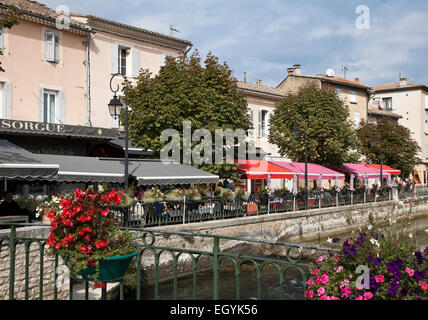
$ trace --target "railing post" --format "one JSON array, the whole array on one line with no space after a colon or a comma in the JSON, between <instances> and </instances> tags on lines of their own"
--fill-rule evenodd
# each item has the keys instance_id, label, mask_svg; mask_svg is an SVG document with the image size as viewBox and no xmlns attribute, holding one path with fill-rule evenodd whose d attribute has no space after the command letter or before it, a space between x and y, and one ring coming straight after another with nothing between
<instances>
[{"instance_id":1,"label":"railing post","mask_svg":"<svg viewBox=\"0 0 428 320\"><path fill-rule=\"evenodd\" d=\"M183 203L183 224L185 224L185 213L186 205L185 207L186 202L186 198L184 194Z\"/></svg>"},{"instance_id":2,"label":"railing post","mask_svg":"<svg viewBox=\"0 0 428 320\"><path fill-rule=\"evenodd\" d=\"M213 254L213 300L219 300L219 254L220 250L219 245L219 237L214 237Z\"/></svg>"},{"instance_id":3,"label":"railing post","mask_svg":"<svg viewBox=\"0 0 428 320\"><path fill-rule=\"evenodd\" d=\"M15 255L16 249L15 245L16 233L16 225L11 224L11 228L9 238L9 258L10 262L9 277L9 300L14 300L14 293L15 271Z\"/></svg>"},{"instance_id":4,"label":"railing post","mask_svg":"<svg viewBox=\"0 0 428 320\"><path fill-rule=\"evenodd\" d=\"M336 190L336 207L340 206L339 205L339 194Z\"/></svg>"},{"instance_id":5,"label":"railing post","mask_svg":"<svg viewBox=\"0 0 428 320\"><path fill-rule=\"evenodd\" d=\"M351 191L351 205L353 205L353 195L354 191Z\"/></svg>"}]
</instances>

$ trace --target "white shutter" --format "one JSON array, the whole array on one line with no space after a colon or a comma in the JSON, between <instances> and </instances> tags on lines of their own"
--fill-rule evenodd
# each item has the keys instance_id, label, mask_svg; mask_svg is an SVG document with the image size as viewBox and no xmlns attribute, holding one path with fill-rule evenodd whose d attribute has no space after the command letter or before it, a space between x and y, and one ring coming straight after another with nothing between
<instances>
[{"instance_id":1,"label":"white shutter","mask_svg":"<svg viewBox=\"0 0 428 320\"><path fill-rule=\"evenodd\" d=\"M54 58L55 62L59 62L60 61L59 52L59 36L58 34L54 34Z\"/></svg>"},{"instance_id":2,"label":"white shutter","mask_svg":"<svg viewBox=\"0 0 428 320\"><path fill-rule=\"evenodd\" d=\"M55 36L53 32L47 31L45 34L45 58L47 61L54 62L55 60Z\"/></svg>"},{"instance_id":3,"label":"white shutter","mask_svg":"<svg viewBox=\"0 0 428 320\"><path fill-rule=\"evenodd\" d=\"M252 109L250 108L249 107L250 122L252 127L254 127L254 114ZM248 134L249 137L253 138L254 136L254 131L256 130L252 129L249 129Z\"/></svg>"},{"instance_id":4,"label":"white shutter","mask_svg":"<svg viewBox=\"0 0 428 320\"><path fill-rule=\"evenodd\" d=\"M161 54L160 55L160 64L159 62L160 67L164 66L165 64L166 55L167 54L163 53Z\"/></svg>"},{"instance_id":5,"label":"white shutter","mask_svg":"<svg viewBox=\"0 0 428 320\"><path fill-rule=\"evenodd\" d=\"M354 126L356 130L359 126L360 122L360 114L359 112L355 112L354 115Z\"/></svg>"},{"instance_id":6,"label":"white shutter","mask_svg":"<svg viewBox=\"0 0 428 320\"><path fill-rule=\"evenodd\" d=\"M259 109L258 112L258 136L259 138L262 137L262 110Z\"/></svg>"},{"instance_id":7,"label":"white shutter","mask_svg":"<svg viewBox=\"0 0 428 320\"><path fill-rule=\"evenodd\" d=\"M4 119L12 119L12 85L10 82L6 82L3 86L3 115L2 115Z\"/></svg>"},{"instance_id":8,"label":"white shutter","mask_svg":"<svg viewBox=\"0 0 428 320\"><path fill-rule=\"evenodd\" d=\"M356 97L356 93L352 91L350 93L350 98L349 98L351 103L355 103L357 102Z\"/></svg>"},{"instance_id":9,"label":"white shutter","mask_svg":"<svg viewBox=\"0 0 428 320\"><path fill-rule=\"evenodd\" d=\"M342 98L342 93L341 89L337 88L335 89L337 97L337 98L341 100Z\"/></svg>"},{"instance_id":10,"label":"white shutter","mask_svg":"<svg viewBox=\"0 0 428 320\"><path fill-rule=\"evenodd\" d=\"M39 88L39 96L38 100L39 104L39 122L44 122L44 90L43 88Z\"/></svg>"},{"instance_id":11,"label":"white shutter","mask_svg":"<svg viewBox=\"0 0 428 320\"><path fill-rule=\"evenodd\" d=\"M58 96L58 110L59 108L58 117L59 123L63 124L65 123L66 107L66 96L64 91L59 91Z\"/></svg>"},{"instance_id":12,"label":"white shutter","mask_svg":"<svg viewBox=\"0 0 428 320\"><path fill-rule=\"evenodd\" d=\"M111 73L114 74L118 73L118 44L116 43L112 43L111 46Z\"/></svg>"},{"instance_id":13,"label":"white shutter","mask_svg":"<svg viewBox=\"0 0 428 320\"><path fill-rule=\"evenodd\" d=\"M139 76L140 68L140 53L139 49L133 48L131 50L132 68L132 77L137 77Z\"/></svg>"}]
</instances>

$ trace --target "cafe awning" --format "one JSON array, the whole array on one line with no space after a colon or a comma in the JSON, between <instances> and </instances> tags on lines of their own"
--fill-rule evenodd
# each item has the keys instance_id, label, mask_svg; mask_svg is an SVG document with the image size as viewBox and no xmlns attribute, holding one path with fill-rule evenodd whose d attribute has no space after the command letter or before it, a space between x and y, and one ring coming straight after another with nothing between
<instances>
[{"instance_id":1,"label":"cafe awning","mask_svg":"<svg viewBox=\"0 0 428 320\"><path fill-rule=\"evenodd\" d=\"M382 165L382 171L388 173L390 173L392 175L400 175L401 173L401 171L397 169L395 169L387 165L383 164ZM380 174L380 164L366 164L369 166L378 170Z\"/></svg>"},{"instance_id":2,"label":"cafe awning","mask_svg":"<svg viewBox=\"0 0 428 320\"><path fill-rule=\"evenodd\" d=\"M129 174L135 177L138 185L164 185L187 184L217 183L219 179L219 176L201 170L189 165L185 165L177 162L162 162L161 160L145 159L131 159L129 162ZM118 162L118 160L111 159L105 159L99 160L106 163L113 162ZM123 159L121 162L123 167Z\"/></svg>"},{"instance_id":3,"label":"cafe awning","mask_svg":"<svg viewBox=\"0 0 428 320\"><path fill-rule=\"evenodd\" d=\"M350 173L351 174L357 175L361 177L365 177L365 176L370 179L376 178L376 177L380 178L380 170L378 170L366 164L355 164L343 163L341 167L336 169L338 170ZM383 174L383 178L387 178L389 176L388 175L385 171Z\"/></svg>"},{"instance_id":4,"label":"cafe awning","mask_svg":"<svg viewBox=\"0 0 428 320\"><path fill-rule=\"evenodd\" d=\"M238 164L238 170L243 174L242 179L268 179L269 175L271 179L293 179L294 172L288 169L282 167L271 162L262 160L244 160L240 161L236 160Z\"/></svg>"},{"instance_id":5,"label":"cafe awning","mask_svg":"<svg viewBox=\"0 0 428 320\"><path fill-rule=\"evenodd\" d=\"M107 162L94 157L73 156L59 155L37 155L40 160L46 163L57 163L59 166L58 175L49 180L65 182L84 183L103 182L120 183L124 183L124 172L123 161Z\"/></svg>"},{"instance_id":6,"label":"cafe awning","mask_svg":"<svg viewBox=\"0 0 428 320\"><path fill-rule=\"evenodd\" d=\"M55 162L48 161L46 162L40 160L37 155L30 152L6 140L0 140L0 177L10 179L16 179L37 180L55 177L60 166Z\"/></svg>"},{"instance_id":7,"label":"cafe awning","mask_svg":"<svg viewBox=\"0 0 428 320\"><path fill-rule=\"evenodd\" d=\"M308 171L308 179L313 180L318 180L321 176L321 179L326 180L335 180L336 178L340 180L344 180L345 178L344 174L341 173L320 165L312 163L307 163ZM292 171L296 173L297 177L300 179L305 179L305 163L289 162L271 162L277 165Z\"/></svg>"}]
</instances>

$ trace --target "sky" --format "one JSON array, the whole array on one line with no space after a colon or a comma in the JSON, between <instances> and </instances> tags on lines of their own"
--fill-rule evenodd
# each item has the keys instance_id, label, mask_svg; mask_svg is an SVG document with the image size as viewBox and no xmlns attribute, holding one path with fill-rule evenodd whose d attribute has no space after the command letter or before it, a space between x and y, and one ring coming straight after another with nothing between
<instances>
[{"instance_id":1,"label":"sky","mask_svg":"<svg viewBox=\"0 0 428 320\"><path fill-rule=\"evenodd\" d=\"M255 82L260 78L264 84L275 88L287 75L286 69L300 63L304 75L324 74L327 69L333 69L338 77L344 77L343 66L347 66L346 78L352 80L358 76L361 83L372 86L399 81L399 72L409 79L413 78L415 83L428 84L428 0L221 0L38 0L55 10L60 5L67 5L71 12L86 13L170 35L170 24L180 31L173 36L191 41L194 49L198 50L202 58L209 52L218 57L221 62L225 61L233 71L233 75L239 80L243 80L243 73L247 72L247 81Z\"/></svg>"}]
</instances>

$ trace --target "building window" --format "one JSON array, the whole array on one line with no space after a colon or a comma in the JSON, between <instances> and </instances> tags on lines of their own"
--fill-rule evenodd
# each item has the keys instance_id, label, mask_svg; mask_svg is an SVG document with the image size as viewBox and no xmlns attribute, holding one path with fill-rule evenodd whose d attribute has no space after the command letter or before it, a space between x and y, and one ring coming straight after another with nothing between
<instances>
[{"instance_id":1,"label":"building window","mask_svg":"<svg viewBox=\"0 0 428 320\"><path fill-rule=\"evenodd\" d=\"M351 103L357 103L356 94L354 91L351 91L349 96L350 102Z\"/></svg>"},{"instance_id":2,"label":"building window","mask_svg":"<svg viewBox=\"0 0 428 320\"><path fill-rule=\"evenodd\" d=\"M127 48L119 47L118 52L118 73L119 73L125 76L127 75L127 59L129 50Z\"/></svg>"},{"instance_id":3,"label":"building window","mask_svg":"<svg viewBox=\"0 0 428 320\"><path fill-rule=\"evenodd\" d=\"M259 110L259 120L258 118L259 126L259 137L263 138L267 138L269 134L269 127L270 117L271 113L267 110Z\"/></svg>"},{"instance_id":4,"label":"building window","mask_svg":"<svg viewBox=\"0 0 428 320\"><path fill-rule=\"evenodd\" d=\"M382 104L384 109L388 110L392 110L392 97L387 97L389 98L382 98Z\"/></svg>"},{"instance_id":5,"label":"building window","mask_svg":"<svg viewBox=\"0 0 428 320\"><path fill-rule=\"evenodd\" d=\"M335 88L336 95L338 99L342 100L342 90L337 88L336 90Z\"/></svg>"},{"instance_id":6,"label":"building window","mask_svg":"<svg viewBox=\"0 0 428 320\"><path fill-rule=\"evenodd\" d=\"M359 128L360 120L360 114L359 112L355 112L354 115L354 128L357 129Z\"/></svg>"},{"instance_id":7,"label":"building window","mask_svg":"<svg viewBox=\"0 0 428 320\"><path fill-rule=\"evenodd\" d=\"M44 90L43 97L43 122L48 123L59 123L58 118L59 120L59 110L57 100L58 93L54 91L50 91Z\"/></svg>"},{"instance_id":8,"label":"building window","mask_svg":"<svg viewBox=\"0 0 428 320\"><path fill-rule=\"evenodd\" d=\"M53 62L58 62L60 61L59 56L59 38L60 40L59 34L56 33L51 31L47 31L45 34L45 57L46 61Z\"/></svg>"}]
</instances>

